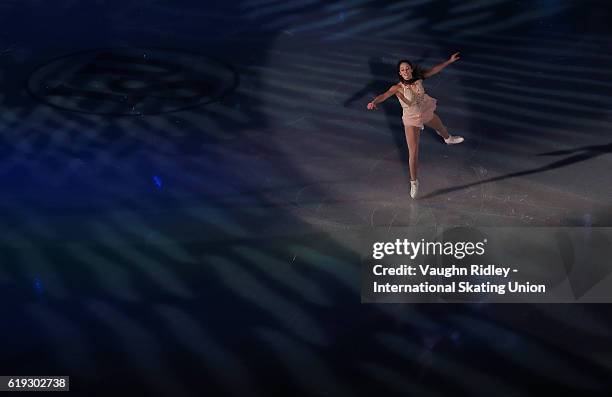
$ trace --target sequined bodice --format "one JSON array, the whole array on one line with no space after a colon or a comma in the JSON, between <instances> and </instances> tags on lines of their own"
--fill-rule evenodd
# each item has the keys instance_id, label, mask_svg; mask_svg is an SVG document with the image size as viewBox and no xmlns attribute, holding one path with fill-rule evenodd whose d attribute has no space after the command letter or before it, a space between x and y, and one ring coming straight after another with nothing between
<instances>
[{"instance_id":1,"label":"sequined bodice","mask_svg":"<svg viewBox=\"0 0 612 397\"><path fill-rule=\"evenodd\" d=\"M413 84L409 86L404 84L401 84L403 88L403 94L406 99L407 103L401 100L400 101L402 107L418 106L419 108L425 100L425 91L423 86L421 80L419 80Z\"/></svg>"}]
</instances>

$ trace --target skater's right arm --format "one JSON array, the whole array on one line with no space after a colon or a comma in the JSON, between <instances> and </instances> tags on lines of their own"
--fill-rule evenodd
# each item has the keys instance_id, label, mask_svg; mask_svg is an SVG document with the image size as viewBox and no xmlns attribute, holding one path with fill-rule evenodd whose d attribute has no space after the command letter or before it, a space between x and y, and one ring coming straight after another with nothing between
<instances>
[{"instance_id":1,"label":"skater's right arm","mask_svg":"<svg viewBox=\"0 0 612 397\"><path fill-rule=\"evenodd\" d=\"M372 101L368 103L367 108L369 110L377 109L377 104L384 102L385 100L394 95L395 95L400 87L399 84L397 84L390 87L388 91L382 94L375 97Z\"/></svg>"}]
</instances>

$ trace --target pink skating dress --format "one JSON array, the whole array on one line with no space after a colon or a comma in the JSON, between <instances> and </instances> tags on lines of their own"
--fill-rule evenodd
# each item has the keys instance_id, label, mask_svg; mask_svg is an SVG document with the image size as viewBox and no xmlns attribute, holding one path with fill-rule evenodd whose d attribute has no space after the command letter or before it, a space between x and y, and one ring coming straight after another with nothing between
<instances>
[{"instance_id":1,"label":"pink skating dress","mask_svg":"<svg viewBox=\"0 0 612 397\"><path fill-rule=\"evenodd\" d=\"M433 118L437 100L426 94L421 80L419 80L410 86L406 86L405 84L401 84L403 90L403 94L408 104L398 97L398 99L403 109L402 119L404 126L415 126L424 129L424 123L428 122Z\"/></svg>"}]
</instances>

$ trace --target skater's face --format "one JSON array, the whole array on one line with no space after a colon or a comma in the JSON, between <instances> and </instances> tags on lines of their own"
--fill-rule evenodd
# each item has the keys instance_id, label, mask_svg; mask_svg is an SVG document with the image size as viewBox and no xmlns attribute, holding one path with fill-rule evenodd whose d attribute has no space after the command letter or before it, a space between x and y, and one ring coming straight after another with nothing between
<instances>
[{"instance_id":1,"label":"skater's face","mask_svg":"<svg viewBox=\"0 0 612 397\"><path fill-rule=\"evenodd\" d=\"M409 80L412 76L412 68L409 64L404 62L400 64L399 72L402 78Z\"/></svg>"}]
</instances>

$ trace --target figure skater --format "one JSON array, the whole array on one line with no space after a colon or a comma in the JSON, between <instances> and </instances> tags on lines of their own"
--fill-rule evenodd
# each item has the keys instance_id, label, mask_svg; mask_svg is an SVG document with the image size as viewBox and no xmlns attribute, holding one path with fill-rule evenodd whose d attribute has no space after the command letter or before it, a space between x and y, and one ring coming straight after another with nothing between
<instances>
[{"instance_id":1,"label":"figure skater","mask_svg":"<svg viewBox=\"0 0 612 397\"><path fill-rule=\"evenodd\" d=\"M419 134L425 125L435 130L444 140L446 144L457 144L463 142L463 137L450 135L438 115L434 112L436 108L436 100L425 93L425 92L421 81L438 73L446 67L460 59L458 52L451 55L449 59L427 70L422 69L408 60L400 60L397 65L399 79L398 83L390 87L388 91L375 97L366 107L370 110L377 109L377 105L392 96L396 95L403 109L402 119L409 152L409 165L411 181L411 187L410 194L413 199L417 197L419 184L417 177L419 142Z\"/></svg>"}]
</instances>

